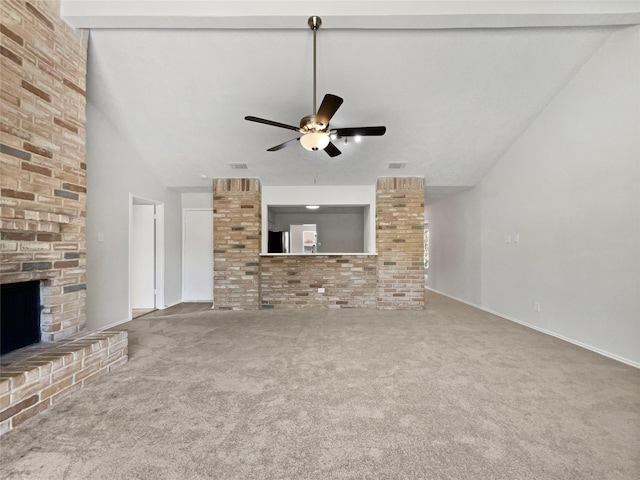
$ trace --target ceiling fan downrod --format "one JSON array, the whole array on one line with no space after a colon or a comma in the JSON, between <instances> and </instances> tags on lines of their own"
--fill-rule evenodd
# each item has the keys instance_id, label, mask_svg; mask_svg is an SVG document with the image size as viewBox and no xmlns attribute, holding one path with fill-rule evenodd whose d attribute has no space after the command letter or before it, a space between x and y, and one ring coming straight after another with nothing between
<instances>
[{"instance_id":1,"label":"ceiling fan downrod","mask_svg":"<svg viewBox=\"0 0 640 480\"><path fill-rule=\"evenodd\" d=\"M246 116L245 120L256 122L294 131L302 135L270 148L266 151L278 151L295 142L299 142L305 149L314 151L323 150L332 158L341 154L340 150L331 142L330 135L334 134L338 138L343 138L351 136L382 136L386 131L386 127L382 126L372 127L357 127L329 129L330 121L343 102L342 97L326 93L318 109L317 107L317 31L322 23L319 16L308 17L308 25L313 33L313 114L303 117L300 121L299 127L252 116Z\"/></svg>"},{"instance_id":2,"label":"ceiling fan downrod","mask_svg":"<svg viewBox=\"0 0 640 480\"><path fill-rule=\"evenodd\" d=\"M322 24L321 18L317 16L311 16L308 20L308 24L313 32L313 107L312 112L317 112L316 105L316 33Z\"/></svg>"}]
</instances>

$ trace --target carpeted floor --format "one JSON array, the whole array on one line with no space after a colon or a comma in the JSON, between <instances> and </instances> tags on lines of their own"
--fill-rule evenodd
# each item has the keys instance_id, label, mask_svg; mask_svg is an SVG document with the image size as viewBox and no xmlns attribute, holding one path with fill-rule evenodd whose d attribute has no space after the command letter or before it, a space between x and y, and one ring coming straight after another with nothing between
<instances>
[{"instance_id":1,"label":"carpeted floor","mask_svg":"<svg viewBox=\"0 0 640 480\"><path fill-rule=\"evenodd\" d=\"M130 333L130 363L1 437L1 477L8 479L427 479L554 479L640 479L640 371L430 292L425 312L397 312L362 310L325 310L218 312L195 306L155 312L123 325Z\"/></svg>"}]
</instances>

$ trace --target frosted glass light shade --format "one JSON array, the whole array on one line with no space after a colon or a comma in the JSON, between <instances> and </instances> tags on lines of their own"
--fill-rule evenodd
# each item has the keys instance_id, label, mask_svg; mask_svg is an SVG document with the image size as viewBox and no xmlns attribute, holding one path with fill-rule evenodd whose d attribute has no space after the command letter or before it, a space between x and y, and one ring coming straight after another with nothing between
<instances>
[{"instance_id":1,"label":"frosted glass light shade","mask_svg":"<svg viewBox=\"0 0 640 480\"><path fill-rule=\"evenodd\" d=\"M305 149L315 151L322 150L329 144L330 140L328 134L324 133L311 132L304 135L300 138L300 142Z\"/></svg>"}]
</instances>

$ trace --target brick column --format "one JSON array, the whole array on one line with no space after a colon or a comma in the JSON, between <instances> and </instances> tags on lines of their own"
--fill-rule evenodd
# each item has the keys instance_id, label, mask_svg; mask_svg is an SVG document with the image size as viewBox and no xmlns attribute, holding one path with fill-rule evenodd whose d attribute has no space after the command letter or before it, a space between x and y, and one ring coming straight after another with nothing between
<instances>
[{"instance_id":1,"label":"brick column","mask_svg":"<svg viewBox=\"0 0 640 480\"><path fill-rule=\"evenodd\" d=\"M236 179L214 179L213 186L214 228L214 253L214 308L229 310L256 310L260 308L260 263L261 235L261 194L259 179Z\"/></svg>"},{"instance_id":2,"label":"brick column","mask_svg":"<svg viewBox=\"0 0 640 480\"><path fill-rule=\"evenodd\" d=\"M377 305L378 309L424 309L424 279L424 192L423 179L416 177L399 178L387 177L378 179L376 198L376 235L378 258L378 272Z\"/></svg>"}]
</instances>

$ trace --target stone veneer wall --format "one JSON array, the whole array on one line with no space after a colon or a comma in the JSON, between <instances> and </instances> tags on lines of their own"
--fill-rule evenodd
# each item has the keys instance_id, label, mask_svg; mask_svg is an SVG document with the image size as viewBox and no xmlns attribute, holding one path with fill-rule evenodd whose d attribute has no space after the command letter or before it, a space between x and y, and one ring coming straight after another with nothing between
<instances>
[{"instance_id":1,"label":"stone veneer wall","mask_svg":"<svg viewBox=\"0 0 640 480\"><path fill-rule=\"evenodd\" d=\"M423 309L425 292L424 269L424 194L423 178L415 177L397 178L396 177L378 178L376 197L376 237L378 257L378 286L377 301L379 309Z\"/></svg>"},{"instance_id":2,"label":"stone veneer wall","mask_svg":"<svg viewBox=\"0 0 640 480\"><path fill-rule=\"evenodd\" d=\"M213 304L215 309L238 310L251 310L260 308L260 278L261 220L261 192L259 179L233 178L235 179L214 179L213 188L214 230L213 234L214 254L214 295Z\"/></svg>"},{"instance_id":3,"label":"stone veneer wall","mask_svg":"<svg viewBox=\"0 0 640 480\"><path fill-rule=\"evenodd\" d=\"M355 307L360 308L376 308L376 256L355 254L339 256L316 254L303 256L262 256L260 280L262 300L261 308L293 308L316 307L343 308ZM319 288L325 288L325 293L317 292Z\"/></svg>"},{"instance_id":4,"label":"stone veneer wall","mask_svg":"<svg viewBox=\"0 0 640 480\"><path fill-rule=\"evenodd\" d=\"M85 121L85 87L88 32L72 29L59 18L59 0L40 1L2 0L0 4L1 119L0 154L0 206L1 284L42 279L41 296L41 339L50 342L85 329L85 228L86 206Z\"/></svg>"}]
</instances>

